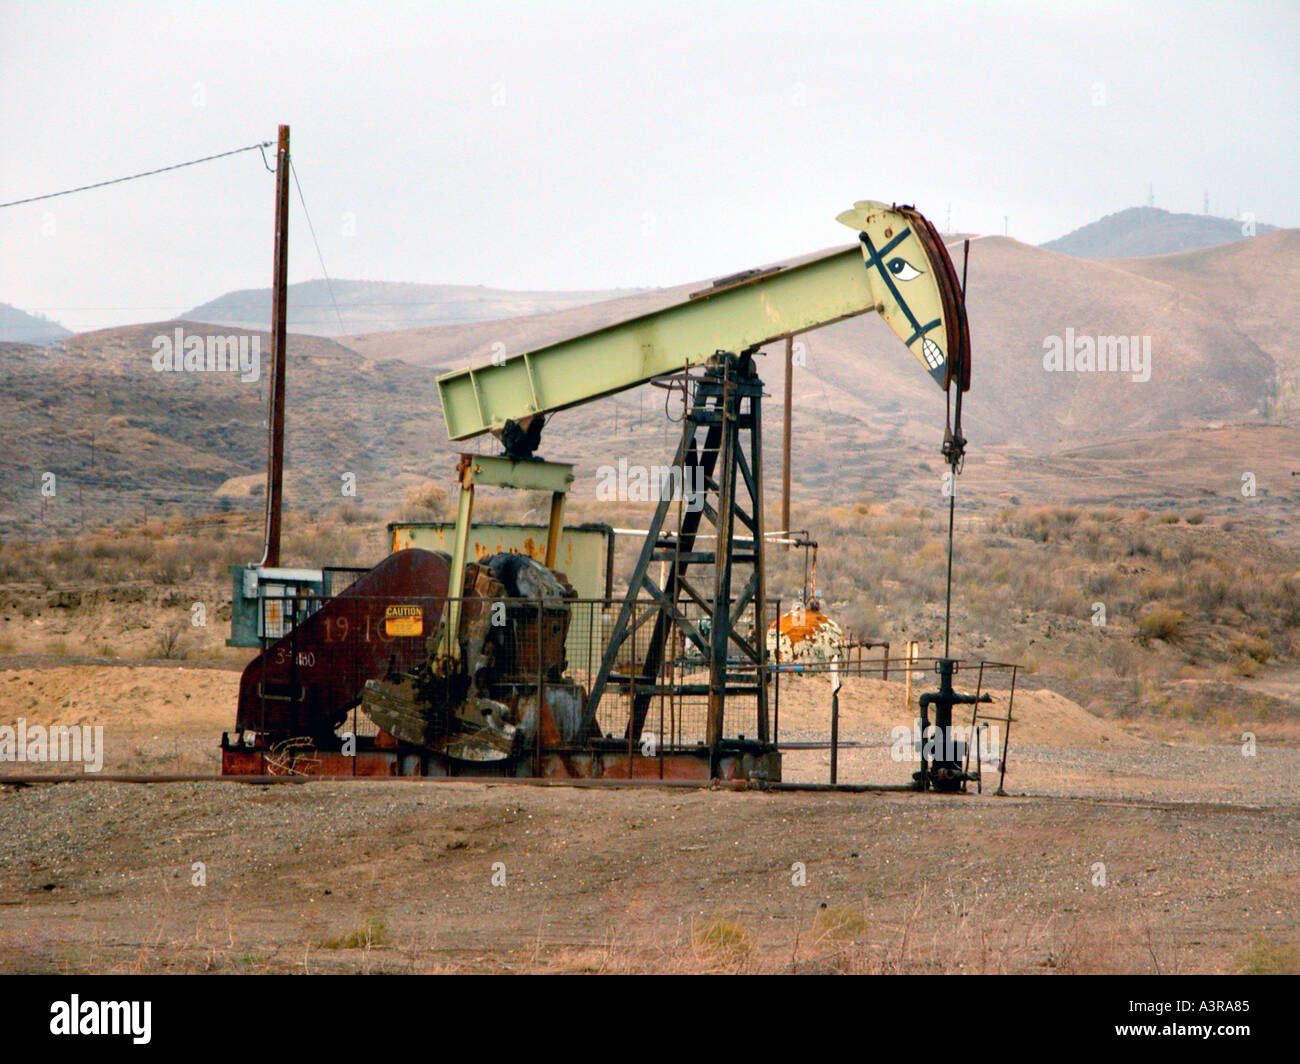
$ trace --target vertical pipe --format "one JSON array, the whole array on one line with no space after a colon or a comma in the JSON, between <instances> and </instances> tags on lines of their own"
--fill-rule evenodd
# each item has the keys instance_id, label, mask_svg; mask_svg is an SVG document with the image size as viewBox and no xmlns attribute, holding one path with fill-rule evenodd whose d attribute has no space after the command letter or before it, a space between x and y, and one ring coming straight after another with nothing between
<instances>
[{"instance_id":1,"label":"vertical pipe","mask_svg":"<svg viewBox=\"0 0 1300 1064\"><path fill-rule=\"evenodd\" d=\"M705 744L710 748L711 774L717 771L719 746L724 733L725 695L728 665L731 591L731 571L737 472L737 449L739 445L738 416L739 400L736 395L737 360L728 356L721 369L721 401L718 406L720 422L719 484L716 529L709 668L709 697Z\"/></svg>"},{"instance_id":2,"label":"vertical pipe","mask_svg":"<svg viewBox=\"0 0 1300 1064\"><path fill-rule=\"evenodd\" d=\"M448 586L448 597L443 614L442 634L437 651L438 655L458 660L460 656L459 631L464 595L465 567L468 550L468 539L472 522L474 495L473 468L473 455L462 453L458 467L460 488L455 536Z\"/></svg>"},{"instance_id":3,"label":"vertical pipe","mask_svg":"<svg viewBox=\"0 0 1300 1064\"><path fill-rule=\"evenodd\" d=\"M837 784L838 753L839 697L841 685L838 667L838 657L834 657L831 662L832 697L831 708L831 729L830 784Z\"/></svg>"},{"instance_id":4,"label":"vertical pipe","mask_svg":"<svg viewBox=\"0 0 1300 1064\"><path fill-rule=\"evenodd\" d=\"M271 384L268 402L268 458L266 528L262 566L277 567L280 563L281 517L284 453L284 423L286 344L286 289L287 283L290 132L288 125L280 125L277 152L274 264L273 269L271 335L273 351Z\"/></svg>"},{"instance_id":5,"label":"vertical pipe","mask_svg":"<svg viewBox=\"0 0 1300 1064\"><path fill-rule=\"evenodd\" d=\"M634 720L630 717L628 726L626 730L627 752L627 769L626 778L632 779L634 775L634 743L640 740L640 731L633 727ZM632 711L635 715L636 678L634 676L631 688L633 695ZM660 679L656 678L654 682L658 683Z\"/></svg>"},{"instance_id":6,"label":"vertical pipe","mask_svg":"<svg viewBox=\"0 0 1300 1064\"><path fill-rule=\"evenodd\" d=\"M776 633L773 666L772 734L772 745L779 745L779 712L781 668L780 645L780 618L783 614L780 608L781 604L779 598L775 601Z\"/></svg>"},{"instance_id":7,"label":"vertical pipe","mask_svg":"<svg viewBox=\"0 0 1300 1064\"><path fill-rule=\"evenodd\" d=\"M785 362L783 429L782 513L781 531L788 541L791 526L790 507L791 481L792 392L793 360L793 337L786 337ZM792 545L787 541L784 548L788 552Z\"/></svg>"},{"instance_id":8,"label":"vertical pipe","mask_svg":"<svg viewBox=\"0 0 1300 1064\"><path fill-rule=\"evenodd\" d=\"M549 569L554 569L558 552L558 542L561 534L565 497L565 492L554 492L552 498L544 565Z\"/></svg>"},{"instance_id":9,"label":"vertical pipe","mask_svg":"<svg viewBox=\"0 0 1300 1064\"><path fill-rule=\"evenodd\" d=\"M913 671L920 645L915 641L910 641L906 644L905 659L906 663L905 674L905 699L909 712L912 707L912 691Z\"/></svg>"},{"instance_id":10,"label":"vertical pipe","mask_svg":"<svg viewBox=\"0 0 1300 1064\"><path fill-rule=\"evenodd\" d=\"M754 569L756 577L756 591L753 604L754 613L757 690L756 701L758 739L760 743L768 743L770 735L766 658L767 614L765 503L763 489L761 394L749 397L749 409L752 420L750 428L751 468L753 487L751 494L753 530Z\"/></svg>"},{"instance_id":11,"label":"vertical pipe","mask_svg":"<svg viewBox=\"0 0 1300 1064\"><path fill-rule=\"evenodd\" d=\"M999 765L999 782L998 789L995 793L999 796L1005 796L1004 786L1006 767L1006 760L1009 743L1009 732L1013 717L1014 699L1018 669L1018 665L1012 665L1011 681L1006 718L1006 729L1003 735L1003 742Z\"/></svg>"},{"instance_id":12,"label":"vertical pipe","mask_svg":"<svg viewBox=\"0 0 1300 1064\"><path fill-rule=\"evenodd\" d=\"M535 602L536 618L537 696L537 713L532 772L535 777L541 777L543 773L542 760L542 746L543 714L545 710L544 690L545 686L544 639L543 626L545 622L544 600L539 594ZM557 493L556 497L562 503L564 495Z\"/></svg>"},{"instance_id":13,"label":"vertical pipe","mask_svg":"<svg viewBox=\"0 0 1300 1064\"><path fill-rule=\"evenodd\" d=\"M661 781L664 777L665 772L664 765L664 746L666 741L664 723L664 703L667 696L662 691L659 695L659 725L657 737L658 773Z\"/></svg>"}]
</instances>

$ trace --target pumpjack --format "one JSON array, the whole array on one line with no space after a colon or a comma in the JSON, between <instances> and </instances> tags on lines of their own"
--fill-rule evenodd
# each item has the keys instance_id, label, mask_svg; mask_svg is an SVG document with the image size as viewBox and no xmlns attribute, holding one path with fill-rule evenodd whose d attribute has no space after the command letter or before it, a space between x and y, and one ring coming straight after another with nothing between
<instances>
[{"instance_id":1,"label":"pumpjack","mask_svg":"<svg viewBox=\"0 0 1300 1064\"><path fill-rule=\"evenodd\" d=\"M763 389L754 358L762 347L863 313L878 312L949 400L942 453L956 475L962 462L961 395L970 388L971 355L962 284L935 227L913 208L863 200L837 218L858 234L858 244L728 276L662 309L479 367L443 374L437 381L448 437L455 442L491 433L504 445L501 456L460 455L455 539L450 554L400 550L337 596L326 598L249 664L242 680L235 739L222 738L226 772L266 772L293 737L310 737L309 770L327 774L486 774L780 779L769 701L761 404ZM569 660L574 589L555 566L572 466L535 457L547 419L559 412L667 377L682 383L687 398L672 480L682 491L661 495L622 601L610 605L596 664L581 684L573 679ZM470 557L475 491L481 485L551 493L545 550L537 561ZM666 700L694 698L704 709L702 734L674 743L652 711ZM379 731L341 758L335 733L358 705ZM343 663L338 656L364 634L381 640ZM609 694L627 709L616 732L609 730ZM729 718L728 706L744 705L744 723Z\"/></svg>"}]
</instances>

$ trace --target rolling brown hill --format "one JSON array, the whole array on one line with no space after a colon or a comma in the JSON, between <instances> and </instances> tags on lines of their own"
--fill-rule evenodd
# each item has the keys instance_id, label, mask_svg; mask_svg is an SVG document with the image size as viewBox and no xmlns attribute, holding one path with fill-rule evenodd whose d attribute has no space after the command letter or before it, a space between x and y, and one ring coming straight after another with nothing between
<instances>
[{"instance_id":1,"label":"rolling brown hill","mask_svg":"<svg viewBox=\"0 0 1300 1064\"><path fill-rule=\"evenodd\" d=\"M1216 248L1171 255L1114 261L1116 267L1171 286L1197 305L1211 309L1273 359L1278 375L1278 416L1294 420L1300 385L1300 230L1279 230Z\"/></svg>"},{"instance_id":2,"label":"rolling brown hill","mask_svg":"<svg viewBox=\"0 0 1300 1064\"><path fill-rule=\"evenodd\" d=\"M1036 498L1017 486L1026 476L1044 501L1056 501L1069 484L1058 472L1089 469L1091 498L1108 478L1107 457L1085 449L1128 439L1122 467L1130 481L1161 434L1191 432L1221 423L1251 425L1284 414L1300 367L1295 341L1300 324L1295 287L1300 232L1279 231L1241 243L1184 255L1110 262L1077 259L995 236L972 242L968 304L974 341L974 386L965 409L973 457L966 481L991 503L1013 496ZM156 373L151 366L152 341L179 323L161 322L81 334L47 348L0 344L0 489L0 536L43 535L174 508L193 512L258 506L253 498L264 463L267 334L260 333L263 379L253 384L210 373ZM495 448L490 438L455 446L446 440L435 385L437 371L489 360L498 343L510 354L659 307L706 284L699 282L530 317L328 339L293 333L289 343L287 475L289 505L314 511L353 501L391 513L411 486L427 480L450 483L455 451ZM936 452L943 432L943 397L878 318L869 315L805 335L794 386L795 500L810 505L849 498L934 500L942 468ZM546 430L541 455L578 463L577 495L591 496L595 468L623 456L647 464L668 460L678 433L662 391L648 386L557 415ZM1069 329L1077 334L1150 336L1151 379L1138 384L1128 374L1045 372L1044 341ZM769 492L780 480L778 399L767 416ZM760 364L771 395L780 396L784 362L777 350ZM50 470L60 478L57 497L40 496L40 474ZM1128 498L1159 498L1159 488L1129 482L1124 489ZM341 476L356 473L357 496L342 495ZM988 460L988 491L978 490L980 462Z\"/></svg>"},{"instance_id":3,"label":"rolling brown hill","mask_svg":"<svg viewBox=\"0 0 1300 1064\"><path fill-rule=\"evenodd\" d=\"M972 243L968 300L976 381L967 406L968 428L981 443L1020 446L1039 453L1120 434L1181 428L1217 421L1258 419L1272 406L1277 355L1254 340L1265 328L1243 331L1224 307L1197 290L1117 264L1077 259L996 236ZM869 428L873 437L902 435L917 442L932 439L940 398L894 338L874 316L864 316L804 336L808 369L797 377L796 405L818 422L848 418ZM700 282L532 318L349 337L348 345L374 359L399 359L441 371L488 361L495 350L513 354L664 306L708 282ZM1150 336L1151 380L1139 383L1120 373L1050 373L1043 370L1044 339L1067 334ZM1251 260L1259 271L1285 275L1290 238L1300 239L1300 233L1285 231L1260 238ZM763 374L774 390L782 383L782 359L771 358ZM1276 304L1292 330L1300 325L1293 302ZM1237 244L1198 255L1240 255ZM556 417L556 428L576 412Z\"/></svg>"},{"instance_id":4,"label":"rolling brown hill","mask_svg":"<svg viewBox=\"0 0 1300 1064\"><path fill-rule=\"evenodd\" d=\"M156 372L152 366L153 339L182 327L197 334L203 327L192 323L162 322L81 334L49 349L0 344L0 422L7 427L0 439L0 535L44 536L87 525L160 514L172 509L198 513L238 506L239 480L265 469L269 337L221 326L221 334L258 336L263 354L260 381L244 383L237 374ZM366 503L400 498L403 486L425 479L428 470L419 457L441 426L427 422L437 403L429 373L398 362L375 364L327 339L293 335L289 344L286 476L288 505L311 508L351 501ZM56 493L46 498L39 491L43 472L54 472ZM356 473L356 497L341 495L343 472Z\"/></svg>"},{"instance_id":5,"label":"rolling brown hill","mask_svg":"<svg viewBox=\"0 0 1300 1064\"><path fill-rule=\"evenodd\" d=\"M286 294L288 327L295 332L332 337L378 329L402 329L534 315L616 298L628 293L621 290L567 291L506 290L477 285L437 285L395 282L336 279L331 281L315 280L289 285ZM266 330L270 328L271 293L269 288L232 291L184 313L184 319Z\"/></svg>"}]
</instances>

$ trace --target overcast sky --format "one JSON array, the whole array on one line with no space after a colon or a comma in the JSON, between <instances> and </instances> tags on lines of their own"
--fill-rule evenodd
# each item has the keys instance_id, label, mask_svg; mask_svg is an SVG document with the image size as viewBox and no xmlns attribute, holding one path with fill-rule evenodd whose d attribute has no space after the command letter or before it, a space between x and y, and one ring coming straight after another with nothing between
<instances>
[{"instance_id":1,"label":"overcast sky","mask_svg":"<svg viewBox=\"0 0 1300 1064\"><path fill-rule=\"evenodd\" d=\"M913 202L941 228L1002 232L1038 244L1118 209L1146 203L1150 183L1157 207L1200 213L1206 191L1216 213L1300 226L1300 3L773 3L749 2L339 3L85 4L0 0L0 203L274 139L278 122L291 125L294 159L331 277L555 289L669 286L849 241L833 217L858 198ZM274 180L256 152L104 189L0 211L0 301L42 312L74 329L162 319L230 290L270 284ZM290 281L322 273L295 198Z\"/></svg>"}]
</instances>

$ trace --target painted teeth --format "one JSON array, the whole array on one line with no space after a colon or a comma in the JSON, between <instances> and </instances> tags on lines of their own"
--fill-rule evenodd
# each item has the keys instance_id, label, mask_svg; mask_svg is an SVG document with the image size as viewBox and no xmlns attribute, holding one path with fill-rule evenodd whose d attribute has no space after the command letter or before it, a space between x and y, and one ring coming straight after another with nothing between
<instances>
[{"instance_id":1,"label":"painted teeth","mask_svg":"<svg viewBox=\"0 0 1300 1064\"><path fill-rule=\"evenodd\" d=\"M928 338L923 339L923 355L926 362L930 369L935 369L943 364L943 355L941 350L938 345Z\"/></svg>"}]
</instances>

